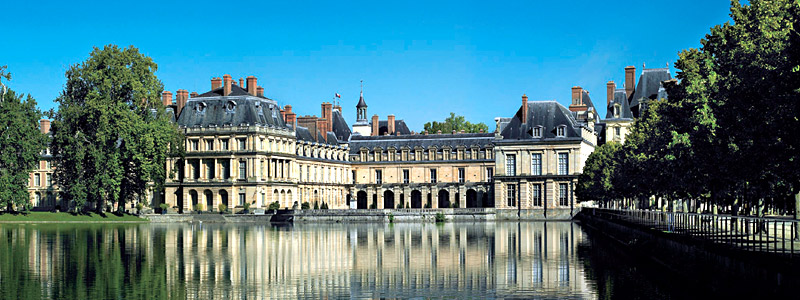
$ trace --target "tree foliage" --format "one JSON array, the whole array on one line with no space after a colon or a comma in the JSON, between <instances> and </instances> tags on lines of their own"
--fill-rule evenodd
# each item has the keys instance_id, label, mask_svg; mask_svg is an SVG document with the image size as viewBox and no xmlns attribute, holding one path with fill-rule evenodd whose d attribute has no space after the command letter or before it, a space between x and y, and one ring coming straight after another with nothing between
<instances>
[{"instance_id":1,"label":"tree foliage","mask_svg":"<svg viewBox=\"0 0 800 300\"><path fill-rule=\"evenodd\" d=\"M474 124L466 121L464 116L458 116L451 112L449 117L448 117L442 122L432 121L424 124L424 130L430 133L436 133L441 130L442 133L451 133L454 130L459 133L462 129L467 133L478 133L482 129L484 133L488 131L488 126L482 122Z\"/></svg>"},{"instance_id":2,"label":"tree foliage","mask_svg":"<svg viewBox=\"0 0 800 300\"><path fill-rule=\"evenodd\" d=\"M36 101L29 95L18 95L12 90L8 90L0 101L0 206L9 211L16 209L29 209L31 204L28 189L31 171L35 169L40 159L40 153L46 148L47 138L39 129L38 121L42 118L43 114L37 107Z\"/></svg>"},{"instance_id":3,"label":"tree foliage","mask_svg":"<svg viewBox=\"0 0 800 300\"><path fill-rule=\"evenodd\" d=\"M579 177L575 192L579 201L586 201L595 200L605 202L616 199L616 191L613 184L619 162L617 158L621 149L621 144L614 142L609 142L599 147L592 152L587 159L582 173Z\"/></svg>"},{"instance_id":4,"label":"tree foliage","mask_svg":"<svg viewBox=\"0 0 800 300\"><path fill-rule=\"evenodd\" d=\"M158 66L132 46L125 48L109 45L101 49L96 47L85 62L71 66L66 73L67 82L61 96L55 101L60 104L52 125L53 137L52 147L56 158L56 180L61 187L67 200L71 200L79 209L87 202L96 204L99 211L108 203L116 205L121 209L126 202L145 194L149 182L153 183L156 190L160 190L166 178L166 160L168 156L182 153L182 138L176 126L169 119L160 100L163 85L154 74Z\"/></svg>"}]
</instances>

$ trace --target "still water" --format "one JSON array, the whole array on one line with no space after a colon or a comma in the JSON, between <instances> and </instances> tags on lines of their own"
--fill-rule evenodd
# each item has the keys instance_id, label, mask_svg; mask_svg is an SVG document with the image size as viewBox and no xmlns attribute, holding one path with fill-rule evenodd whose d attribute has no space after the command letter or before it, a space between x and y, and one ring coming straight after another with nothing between
<instances>
[{"instance_id":1,"label":"still water","mask_svg":"<svg viewBox=\"0 0 800 300\"><path fill-rule=\"evenodd\" d=\"M637 296L645 298L668 297L658 285L647 281L625 265L628 260L623 254L605 250L576 222L529 222L522 223L373 224L298 224L290 226L213 224L193 224L79 225L67 224L21 225L0 224L0 299L184 299L403 298L563 298L588 299Z\"/></svg>"}]
</instances>

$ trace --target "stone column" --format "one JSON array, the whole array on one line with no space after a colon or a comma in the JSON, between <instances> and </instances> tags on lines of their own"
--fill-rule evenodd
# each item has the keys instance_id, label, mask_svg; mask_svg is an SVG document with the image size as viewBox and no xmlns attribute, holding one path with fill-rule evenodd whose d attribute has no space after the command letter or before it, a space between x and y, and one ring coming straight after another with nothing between
<instances>
[{"instance_id":1,"label":"stone column","mask_svg":"<svg viewBox=\"0 0 800 300\"><path fill-rule=\"evenodd\" d=\"M431 196L431 208L439 208L438 199L438 188L434 187L429 187L429 193Z\"/></svg>"},{"instance_id":2,"label":"stone column","mask_svg":"<svg viewBox=\"0 0 800 300\"><path fill-rule=\"evenodd\" d=\"M458 198L459 203L458 207L461 208L465 208L467 207L466 198L466 187L462 185L461 184L458 188L459 194L459 200Z\"/></svg>"},{"instance_id":3,"label":"stone column","mask_svg":"<svg viewBox=\"0 0 800 300\"><path fill-rule=\"evenodd\" d=\"M451 185L447 190L448 190L448 201L452 208L453 203L455 203L455 201L459 201L460 200L456 198L456 192L459 190Z\"/></svg>"},{"instance_id":4,"label":"stone column","mask_svg":"<svg viewBox=\"0 0 800 300\"><path fill-rule=\"evenodd\" d=\"M530 203L528 202L529 194L528 187L529 187L528 183L525 179L521 179L519 182L518 188L519 190L519 194L518 205L520 209L525 209L530 208Z\"/></svg>"},{"instance_id":5,"label":"stone column","mask_svg":"<svg viewBox=\"0 0 800 300\"><path fill-rule=\"evenodd\" d=\"M382 209L386 208L384 206L383 192L381 188L376 188L377 198L377 207L378 209Z\"/></svg>"}]
</instances>

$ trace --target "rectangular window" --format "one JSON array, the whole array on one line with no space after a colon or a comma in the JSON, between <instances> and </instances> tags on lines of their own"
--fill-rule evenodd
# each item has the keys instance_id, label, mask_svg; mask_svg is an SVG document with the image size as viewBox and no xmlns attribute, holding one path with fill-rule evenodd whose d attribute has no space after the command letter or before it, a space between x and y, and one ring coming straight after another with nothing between
<instances>
[{"instance_id":1,"label":"rectangular window","mask_svg":"<svg viewBox=\"0 0 800 300\"><path fill-rule=\"evenodd\" d=\"M228 139L221 139L220 141L221 149L224 150L229 150L228 143Z\"/></svg>"},{"instance_id":2,"label":"rectangular window","mask_svg":"<svg viewBox=\"0 0 800 300\"><path fill-rule=\"evenodd\" d=\"M568 153L558 153L558 175L567 175L568 173L568 159Z\"/></svg>"},{"instance_id":3,"label":"rectangular window","mask_svg":"<svg viewBox=\"0 0 800 300\"><path fill-rule=\"evenodd\" d=\"M564 137L565 135L565 126L559 126L557 129L557 136L560 137Z\"/></svg>"},{"instance_id":4,"label":"rectangular window","mask_svg":"<svg viewBox=\"0 0 800 300\"><path fill-rule=\"evenodd\" d=\"M224 179L228 179L229 177L229 161L225 160L227 161L222 161L220 165L220 173L222 178Z\"/></svg>"},{"instance_id":5,"label":"rectangular window","mask_svg":"<svg viewBox=\"0 0 800 300\"><path fill-rule=\"evenodd\" d=\"M514 184L508 184L507 187L506 195L507 201L507 206L512 207L516 206L516 196L517 192L516 191L516 185Z\"/></svg>"},{"instance_id":6,"label":"rectangular window","mask_svg":"<svg viewBox=\"0 0 800 300\"><path fill-rule=\"evenodd\" d=\"M212 160L210 160L206 162L206 178L209 179L213 179L214 177L214 161Z\"/></svg>"},{"instance_id":7,"label":"rectangular window","mask_svg":"<svg viewBox=\"0 0 800 300\"><path fill-rule=\"evenodd\" d=\"M405 169L403 171L403 182L404 184L408 184L409 182L409 170Z\"/></svg>"},{"instance_id":8,"label":"rectangular window","mask_svg":"<svg viewBox=\"0 0 800 300\"><path fill-rule=\"evenodd\" d=\"M246 194L244 193L240 193L239 196L239 206L244 206L244 205L246 202Z\"/></svg>"},{"instance_id":9,"label":"rectangular window","mask_svg":"<svg viewBox=\"0 0 800 300\"><path fill-rule=\"evenodd\" d=\"M531 175L542 175L542 155L539 153L533 153L535 154L531 154Z\"/></svg>"},{"instance_id":10,"label":"rectangular window","mask_svg":"<svg viewBox=\"0 0 800 300\"><path fill-rule=\"evenodd\" d=\"M465 181L465 168L458 168L458 182L460 183L464 183Z\"/></svg>"},{"instance_id":11,"label":"rectangular window","mask_svg":"<svg viewBox=\"0 0 800 300\"><path fill-rule=\"evenodd\" d=\"M621 135L621 128L619 127L615 127L615 133L616 137L620 137Z\"/></svg>"},{"instance_id":12,"label":"rectangular window","mask_svg":"<svg viewBox=\"0 0 800 300\"><path fill-rule=\"evenodd\" d=\"M430 182L433 183L437 183L437 174L436 169L430 169Z\"/></svg>"},{"instance_id":13,"label":"rectangular window","mask_svg":"<svg viewBox=\"0 0 800 300\"><path fill-rule=\"evenodd\" d=\"M516 174L516 168L515 170L516 164L516 158L514 154L509 154L507 155L506 156L506 175L509 176L515 176Z\"/></svg>"},{"instance_id":14,"label":"rectangular window","mask_svg":"<svg viewBox=\"0 0 800 300\"><path fill-rule=\"evenodd\" d=\"M246 161L240 161L239 164L239 179L243 180L246 179Z\"/></svg>"},{"instance_id":15,"label":"rectangular window","mask_svg":"<svg viewBox=\"0 0 800 300\"><path fill-rule=\"evenodd\" d=\"M52 174L46 174L46 186L52 186Z\"/></svg>"},{"instance_id":16,"label":"rectangular window","mask_svg":"<svg viewBox=\"0 0 800 300\"><path fill-rule=\"evenodd\" d=\"M204 142L206 142L206 144L205 146L207 151L211 151L214 150L213 141L214 140L208 139Z\"/></svg>"},{"instance_id":17,"label":"rectangular window","mask_svg":"<svg viewBox=\"0 0 800 300\"><path fill-rule=\"evenodd\" d=\"M34 186L38 187L39 186L41 185L41 175L39 174L35 174L34 177Z\"/></svg>"},{"instance_id":18,"label":"rectangular window","mask_svg":"<svg viewBox=\"0 0 800 300\"><path fill-rule=\"evenodd\" d=\"M246 139L242 138L238 139L238 150L246 150Z\"/></svg>"},{"instance_id":19,"label":"rectangular window","mask_svg":"<svg viewBox=\"0 0 800 300\"><path fill-rule=\"evenodd\" d=\"M532 193L533 205L536 206L542 206L541 187L542 186L538 184L534 184L532 187Z\"/></svg>"},{"instance_id":20,"label":"rectangular window","mask_svg":"<svg viewBox=\"0 0 800 300\"><path fill-rule=\"evenodd\" d=\"M199 160L195 160L191 161L191 162L193 177L193 179L199 179L200 177L200 164Z\"/></svg>"},{"instance_id":21,"label":"rectangular window","mask_svg":"<svg viewBox=\"0 0 800 300\"><path fill-rule=\"evenodd\" d=\"M356 182L356 176L357 178L356 174L357 174L355 170L352 170L352 183L355 184Z\"/></svg>"},{"instance_id":22,"label":"rectangular window","mask_svg":"<svg viewBox=\"0 0 800 300\"><path fill-rule=\"evenodd\" d=\"M190 140L190 150L195 151L199 150L198 149L198 140Z\"/></svg>"},{"instance_id":23,"label":"rectangular window","mask_svg":"<svg viewBox=\"0 0 800 300\"><path fill-rule=\"evenodd\" d=\"M541 138L542 135L541 134L542 128L540 127L535 127L533 130L533 137L536 138Z\"/></svg>"},{"instance_id":24,"label":"rectangular window","mask_svg":"<svg viewBox=\"0 0 800 300\"><path fill-rule=\"evenodd\" d=\"M559 205L563 206L567 206L569 205L568 200L568 184L566 183L559 183Z\"/></svg>"},{"instance_id":25,"label":"rectangular window","mask_svg":"<svg viewBox=\"0 0 800 300\"><path fill-rule=\"evenodd\" d=\"M487 170L487 182L488 182L492 181L493 177L493 168L491 167L487 167L486 172Z\"/></svg>"},{"instance_id":26,"label":"rectangular window","mask_svg":"<svg viewBox=\"0 0 800 300\"><path fill-rule=\"evenodd\" d=\"M51 163L48 159L48 161L45 161L45 167L48 171L49 170L53 167L51 167Z\"/></svg>"},{"instance_id":27,"label":"rectangular window","mask_svg":"<svg viewBox=\"0 0 800 300\"><path fill-rule=\"evenodd\" d=\"M378 184L382 184L382 170L376 170L375 173L376 183Z\"/></svg>"}]
</instances>

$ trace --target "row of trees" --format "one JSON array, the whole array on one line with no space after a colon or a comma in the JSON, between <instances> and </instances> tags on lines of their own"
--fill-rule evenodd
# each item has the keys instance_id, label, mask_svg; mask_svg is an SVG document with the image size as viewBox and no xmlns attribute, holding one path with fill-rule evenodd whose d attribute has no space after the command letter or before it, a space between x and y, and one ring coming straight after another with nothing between
<instances>
[{"instance_id":1,"label":"row of trees","mask_svg":"<svg viewBox=\"0 0 800 300\"><path fill-rule=\"evenodd\" d=\"M1 160L0 165L0 199L8 211L26 209L30 207L27 189L29 174L39 159L39 154L49 142L55 168L54 179L59 188L63 203L68 205L71 210L78 211L92 204L98 212L105 211L108 204L121 211L126 202L139 199L150 189L160 190L167 176L166 161L169 156L183 154L182 137L175 124L171 122L160 99L163 85L154 74L158 66L132 46L125 48L110 45L94 49L87 60L67 69L64 90L56 100L59 109L48 114L53 119L50 139L38 132L38 121L43 115L36 107L36 101L29 97L24 102L12 92L5 96L0 108L0 124L5 130L0 133Z\"/></svg>"},{"instance_id":2,"label":"row of trees","mask_svg":"<svg viewBox=\"0 0 800 300\"><path fill-rule=\"evenodd\" d=\"M724 208L734 214L745 213L763 214L766 208L785 213L795 210L800 200L800 105L800 3L793 0L775 1L750 1L749 6L733 1L731 8L732 22L714 26L701 42L701 48L682 51L676 64L678 81L664 82L669 98L648 102L648 108L632 127L624 145L609 143L599 147L587 160L576 191L580 199L642 207L659 205L663 208L675 200L682 200L683 206L691 210Z\"/></svg>"},{"instance_id":3,"label":"row of trees","mask_svg":"<svg viewBox=\"0 0 800 300\"><path fill-rule=\"evenodd\" d=\"M459 132L463 130L467 133L478 133L482 131L484 132L488 132L488 126L484 123L472 123L466 120L464 116L456 115L452 111L449 116L442 122L432 121L424 124L424 131L433 134L435 134L439 131L444 134L448 134L454 131Z\"/></svg>"}]
</instances>

